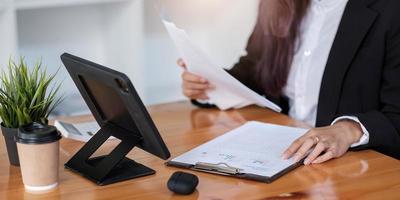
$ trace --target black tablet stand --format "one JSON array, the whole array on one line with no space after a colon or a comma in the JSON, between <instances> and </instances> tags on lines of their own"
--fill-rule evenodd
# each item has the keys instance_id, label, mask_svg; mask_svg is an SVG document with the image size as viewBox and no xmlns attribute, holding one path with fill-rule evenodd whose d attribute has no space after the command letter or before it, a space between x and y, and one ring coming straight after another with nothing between
<instances>
[{"instance_id":1,"label":"black tablet stand","mask_svg":"<svg viewBox=\"0 0 400 200\"><path fill-rule=\"evenodd\" d=\"M72 55L64 53L61 58L66 68L94 117L101 128L69 161L65 164L65 167L72 170L93 181L100 185L105 185L148 175L154 174L155 171L125 157L135 146L156 156L163 159L168 159L170 154L156 127L129 78L125 74ZM112 135L121 141L108 155L96 157L92 156Z\"/></svg>"},{"instance_id":2,"label":"black tablet stand","mask_svg":"<svg viewBox=\"0 0 400 200\"><path fill-rule=\"evenodd\" d=\"M148 175L154 174L155 171L130 159L125 157L135 146L139 144L142 139L138 137L126 130L110 123L106 123L65 165L65 167L74 171L90 179L100 185L105 185L121 181L135 178ZM118 146L115 147L109 155L90 158L102 144L106 142L109 137L113 136L121 140Z\"/></svg>"}]
</instances>

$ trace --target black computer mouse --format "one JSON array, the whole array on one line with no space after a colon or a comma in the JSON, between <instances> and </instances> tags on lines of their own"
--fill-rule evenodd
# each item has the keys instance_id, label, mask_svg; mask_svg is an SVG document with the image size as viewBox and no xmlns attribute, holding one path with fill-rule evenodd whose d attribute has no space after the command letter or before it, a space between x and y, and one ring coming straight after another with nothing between
<instances>
[{"instance_id":1,"label":"black computer mouse","mask_svg":"<svg viewBox=\"0 0 400 200\"><path fill-rule=\"evenodd\" d=\"M178 171L172 174L167 183L167 187L173 192L179 194L185 195L192 194L195 190L199 182L199 181L198 177L192 174Z\"/></svg>"}]
</instances>

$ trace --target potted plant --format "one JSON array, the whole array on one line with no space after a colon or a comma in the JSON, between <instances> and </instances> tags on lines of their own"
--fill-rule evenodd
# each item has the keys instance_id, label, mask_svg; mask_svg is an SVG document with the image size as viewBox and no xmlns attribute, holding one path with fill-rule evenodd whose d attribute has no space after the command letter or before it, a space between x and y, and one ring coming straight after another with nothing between
<instances>
[{"instance_id":1,"label":"potted plant","mask_svg":"<svg viewBox=\"0 0 400 200\"><path fill-rule=\"evenodd\" d=\"M19 127L34 122L39 122L47 124L49 114L53 111L55 107L61 103L62 99L61 97L57 97L56 95L61 85L50 85L54 80L56 74L48 75L43 67L41 62L36 63L30 71L22 56L17 64L11 58L5 71L4 69L0 76L0 108L1 128L6 144L9 160L11 165L19 166L18 154L15 139Z\"/></svg>"}]
</instances>

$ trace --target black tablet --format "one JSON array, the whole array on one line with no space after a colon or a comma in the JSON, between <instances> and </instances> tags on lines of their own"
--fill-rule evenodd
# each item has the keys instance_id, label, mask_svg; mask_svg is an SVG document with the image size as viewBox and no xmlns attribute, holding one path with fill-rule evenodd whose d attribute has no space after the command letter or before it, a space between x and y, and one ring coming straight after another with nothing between
<instances>
[{"instance_id":1,"label":"black tablet","mask_svg":"<svg viewBox=\"0 0 400 200\"><path fill-rule=\"evenodd\" d=\"M122 73L78 57L66 53L61 56L62 61L96 120L101 128L99 132L90 140L85 145L65 166L89 178L102 185L154 173L152 170L125 157L126 154L135 146L163 159L168 159L170 154L158 131L134 87L128 77ZM88 159L111 135L121 140L121 142L109 155ZM124 169L119 173L115 172L115 168ZM124 177L115 178L115 173ZM102 171L98 174L94 174L92 171ZM134 170L136 164L141 166ZM107 170L102 170L102 168L107 168Z\"/></svg>"}]
</instances>

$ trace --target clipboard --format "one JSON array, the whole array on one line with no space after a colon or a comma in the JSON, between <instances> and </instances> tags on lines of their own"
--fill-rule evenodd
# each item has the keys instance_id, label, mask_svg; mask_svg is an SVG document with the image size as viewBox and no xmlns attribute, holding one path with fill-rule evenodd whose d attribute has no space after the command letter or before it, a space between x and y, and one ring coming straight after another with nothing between
<instances>
[{"instance_id":1,"label":"clipboard","mask_svg":"<svg viewBox=\"0 0 400 200\"><path fill-rule=\"evenodd\" d=\"M271 143L275 142L276 135L283 136L278 140L286 140L290 144L292 140L308 131L305 129L301 129L257 122L247 122L247 123L214 139L187 152L165 163L168 166L181 168L208 173L250 180L267 183L271 183L286 174L295 169L303 164L304 158L296 163L292 163L281 168L270 175L264 175L260 173L256 173L248 172L240 167L235 166L222 160L215 162L203 162L208 159L202 157L200 153L205 150L209 150L216 146L221 146L216 150L219 151L229 152L229 149L224 151L224 144L231 142L237 137L236 143L243 142L243 138L246 133L253 132L257 132L274 131L274 134L270 134L266 133L260 140L265 139L269 139ZM258 137L258 136L249 137L249 141ZM286 144L280 145L285 148ZM279 152L282 150L278 150L274 152ZM189 162L184 162L186 160ZM248 149L243 150L247 151Z\"/></svg>"},{"instance_id":2,"label":"clipboard","mask_svg":"<svg viewBox=\"0 0 400 200\"><path fill-rule=\"evenodd\" d=\"M303 164L305 158L296 163L284 169L276 174L272 176L264 176L255 174L247 173L241 173L239 168L233 167L225 163L220 163L214 164L208 163L198 162L194 165L177 162L171 161L164 163L169 166L192 170L201 172L210 173L218 175L228 176L238 178L250 180L267 183L271 183L279 178L295 169Z\"/></svg>"}]
</instances>

